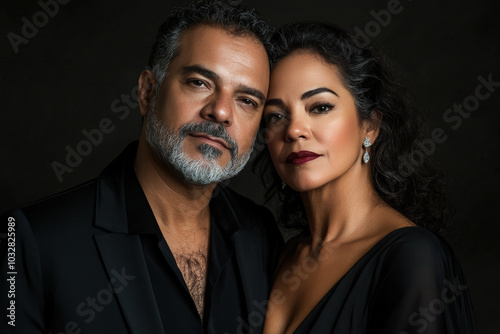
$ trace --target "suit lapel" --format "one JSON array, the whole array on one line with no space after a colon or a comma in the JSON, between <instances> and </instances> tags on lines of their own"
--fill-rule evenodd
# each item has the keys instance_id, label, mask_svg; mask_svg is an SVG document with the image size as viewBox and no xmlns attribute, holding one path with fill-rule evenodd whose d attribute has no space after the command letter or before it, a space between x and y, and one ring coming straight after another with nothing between
<instances>
[{"instance_id":1,"label":"suit lapel","mask_svg":"<svg viewBox=\"0 0 500 334\"><path fill-rule=\"evenodd\" d=\"M96 235L95 239L104 263L110 282L115 283L117 299L130 329L131 333L164 333L161 320L147 268L139 236L110 233L107 234Z\"/></svg>"},{"instance_id":2,"label":"suit lapel","mask_svg":"<svg viewBox=\"0 0 500 334\"><path fill-rule=\"evenodd\" d=\"M125 197L125 179L126 169L133 165L137 144L135 143L128 146L125 151L112 162L101 174L97 180L96 208L94 225L110 233L100 234L94 237L110 282L115 289L116 297L130 329L131 333L163 333L162 324L141 243L139 235L129 235Z\"/></svg>"},{"instance_id":3,"label":"suit lapel","mask_svg":"<svg viewBox=\"0 0 500 334\"><path fill-rule=\"evenodd\" d=\"M96 205L95 226L110 232L106 234L96 235L95 239L110 281L115 282L120 274L124 271L128 278L127 285L120 292L116 291L117 299L132 333L163 333L162 325L140 239L139 235L129 235L124 190L125 167L132 165L137 145L130 145L123 154L105 169L98 179ZM249 315L256 311L262 313L262 303L266 303L269 287L266 257L261 243L254 242L263 236L255 235L262 232L253 229L246 216L251 217L251 213L246 212L245 208L230 204L238 202L230 198L232 195L221 187L217 187L210 205L212 210L227 223L225 227L229 233L233 234L235 252L244 290Z\"/></svg>"}]
</instances>

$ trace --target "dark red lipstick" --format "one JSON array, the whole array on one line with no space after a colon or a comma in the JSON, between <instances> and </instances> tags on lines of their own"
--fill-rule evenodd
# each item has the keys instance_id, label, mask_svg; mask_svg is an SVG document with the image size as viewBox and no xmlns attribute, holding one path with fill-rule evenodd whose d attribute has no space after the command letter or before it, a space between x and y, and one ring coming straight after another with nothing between
<instances>
[{"instance_id":1,"label":"dark red lipstick","mask_svg":"<svg viewBox=\"0 0 500 334\"><path fill-rule=\"evenodd\" d=\"M289 154L286 160L286 163L297 165L303 164L313 160L319 157L321 155L316 154L316 153L308 151L300 151L298 152L293 152Z\"/></svg>"}]
</instances>

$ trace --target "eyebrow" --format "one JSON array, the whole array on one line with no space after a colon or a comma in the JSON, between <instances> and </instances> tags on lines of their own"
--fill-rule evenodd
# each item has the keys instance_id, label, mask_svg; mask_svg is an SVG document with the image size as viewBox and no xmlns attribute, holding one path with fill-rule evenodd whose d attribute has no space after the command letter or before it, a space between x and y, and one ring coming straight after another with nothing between
<instances>
[{"instance_id":1,"label":"eyebrow","mask_svg":"<svg viewBox=\"0 0 500 334\"><path fill-rule=\"evenodd\" d=\"M243 93L246 94L253 96L260 100L261 104L262 103L264 102L266 98L265 94L261 91L257 89L244 85L239 85L238 90Z\"/></svg>"},{"instance_id":2,"label":"eyebrow","mask_svg":"<svg viewBox=\"0 0 500 334\"><path fill-rule=\"evenodd\" d=\"M338 98L338 94L332 90L329 89L325 87L320 87L306 92L301 96L301 100L304 100L309 98L313 96L324 92L328 92L333 94L337 96Z\"/></svg>"},{"instance_id":3,"label":"eyebrow","mask_svg":"<svg viewBox=\"0 0 500 334\"><path fill-rule=\"evenodd\" d=\"M219 79L219 76L214 72L203 67L199 65L193 65L189 66L185 66L182 70L182 71L185 75L191 73L197 73L202 75L210 79L215 79L213 80Z\"/></svg>"},{"instance_id":4,"label":"eyebrow","mask_svg":"<svg viewBox=\"0 0 500 334\"><path fill-rule=\"evenodd\" d=\"M220 78L216 73L199 65L193 65L189 66L185 66L182 71L185 75L191 73L197 73L206 77L213 80L219 80ZM238 90L246 94L251 95L259 99L262 104L265 101L266 97L264 93L257 89L244 85L239 85Z\"/></svg>"},{"instance_id":5,"label":"eyebrow","mask_svg":"<svg viewBox=\"0 0 500 334\"><path fill-rule=\"evenodd\" d=\"M283 100L279 99L271 99L266 101L265 106L283 106L284 104Z\"/></svg>"},{"instance_id":6,"label":"eyebrow","mask_svg":"<svg viewBox=\"0 0 500 334\"><path fill-rule=\"evenodd\" d=\"M322 88L318 88L308 91L301 95L301 100L304 100L309 98L313 96L324 92L328 92L333 94L337 96L338 98L338 94L332 90L329 89L325 87L320 87ZM265 106L283 106L284 104L283 100L282 100L278 98L276 99L271 99L266 101Z\"/></svg>"}]
</instances>

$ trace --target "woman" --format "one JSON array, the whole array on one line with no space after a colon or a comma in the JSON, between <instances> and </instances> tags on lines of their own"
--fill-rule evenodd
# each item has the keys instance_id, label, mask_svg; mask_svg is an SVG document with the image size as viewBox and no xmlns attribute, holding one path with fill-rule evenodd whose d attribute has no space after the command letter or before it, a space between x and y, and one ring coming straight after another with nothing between
<instances>
[{"instance_id":1,"label":"woman","mask_svg":"<svg viewBox=\"0 0 500 334\"><path fill-rule=\"evenodd\" d=\"M269 94L264 113L267 147L260 160L273 163L271 188L279 192L283 201L280 218L289 226L302 226L303 233L288 242L275 276L264 329L265 334L288 333L398 333L476 333L475 325L466 284L457 260L447 244L433 232L440 232L444 218L444 200L441 189L441 178L420 153L418 162L409 169L405 163L422 137L420 116L408 103L399 87L393 80L384 61L371 47L360 48L349 34L337 28L317 23L299 23L280 28L272 39L276 47Z\"/></svg>"}]
</instances>

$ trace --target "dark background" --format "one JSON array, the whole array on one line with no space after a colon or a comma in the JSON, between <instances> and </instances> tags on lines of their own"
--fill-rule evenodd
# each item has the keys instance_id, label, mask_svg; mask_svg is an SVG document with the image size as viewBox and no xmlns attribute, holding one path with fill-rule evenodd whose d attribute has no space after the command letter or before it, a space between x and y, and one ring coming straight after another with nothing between
<instances>
[{"instance_id":1,"label":"dark background","mask_svg":"<svg viewBox=\"0 0 500 334\"><path fill-rule=\"evenodd\" d=\"M74 186L96 176L100 170L130 142L138 137L141 124L139 113L132 96L140 73L145 66L159 26L172 7L188 3L184 1L149 1L144 4L118 1L72 1L59 5L58 13L44 21L41 5L35 1L4 1L0 9L0 48L1 52L0 75L1 144L0 211L19 206ZM456 251L467 277L480 333L498 333L500 329L499 303L500 253L498 208L499 196L499 126L500 86L477 106L471 105L480 76L500 83L500 6L499 2L482 0L475 3L462 1L401 0L399 13L386 17L383 26L375 20L374 12L386 10L390 1L274 1L248 0L246 5L257 8L274 26L297 20L319 20L335 23L351 31L356 27L371 34L370 39L394 61L418 106L425 112L430 131L437 128L442 129L448 138L442 143L436 143L432 156L441 163L447 175L449 198L455 211L452 225L445 237ZM86 139L82 131L95 129L105 117L111 121L113 131L103 135L102 141L92 146L92 151L59 180L51 164L55 161L66 165L67 146L76 149L79 142ZM250 171L246 171L229 182L230 186L262 203L262 189ZM455 104L462 104L466 100L471 103L470 117L447 123L442 117ZM33 22L34 16L39 27L19 46L17 54L7 36L12 33L22 37L25 20Z\"/></svg>"}]
</instances>

